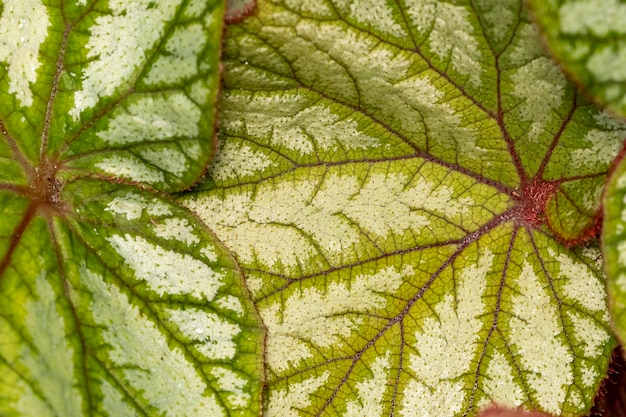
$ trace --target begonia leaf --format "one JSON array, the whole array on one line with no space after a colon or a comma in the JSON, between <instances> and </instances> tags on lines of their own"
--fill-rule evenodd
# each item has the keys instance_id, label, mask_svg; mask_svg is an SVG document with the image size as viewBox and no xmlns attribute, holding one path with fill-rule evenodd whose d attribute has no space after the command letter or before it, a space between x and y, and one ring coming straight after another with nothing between
<instances>
[{"instance_id":1,"label":"begonia leaf","mask_svg":"<svg viewBox=\"0 0 626 417\"><path fill-rule=\"evenodd\" d=\"M611 161L621 149L626 125L586 102L549 58L521 0L475 1L259 0L255 14L227 30L225 53L225 87L221 102L220 151L207 181L182 198L235 254L267 330L267 416L473 416L493 404L563 416L588 414L607 368L614 342L609 328L602 269L597 246L571 247L595 235L601 195Z\"/></svg>"},{"instance_id":2,"label":"begonia leaf","mask_svg":"<svg viewBox=\"0 0 626 417\"><path fill-rule=\"evenodd\" d=\"M190 187L202 175L214 149L214 110L218 89L224 5L219 1L194 0L72 1L8 0L0 2L0 272L0 416L74 417L79 416L259 416L262 404L263 328L233 256L195 215L162 193Z\"/></svg>"}]
</instances>

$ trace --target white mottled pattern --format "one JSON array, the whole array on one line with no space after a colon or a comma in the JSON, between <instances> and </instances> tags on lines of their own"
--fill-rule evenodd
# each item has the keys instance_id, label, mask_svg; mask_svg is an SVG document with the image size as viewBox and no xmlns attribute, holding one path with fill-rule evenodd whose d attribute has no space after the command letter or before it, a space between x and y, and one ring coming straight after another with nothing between
<instances>
[{"instance_id":1,"label":"white mottled pattern","mask_svg":"<svg viewBox=\"0 0 626 417\"><path fill-rule=\"evenodd\" d=\"M592 34L598 37L605 37L614 34L626 34L626 5L617 0L579 0L577 1L564 2L559 9L559 21L562 32L566 34Z\"/></svg>"},{"instance_id":2,"label":"white mottled pattern","mask_svg":"<svg viewBox=\"0 0 626 417\"><path fill-rule=\"evenodd\" d=\"M168 345L168 337L164 334L135 307L129 304L128 298L114 286L105 283L102 277L82 266L81 279L93 295L88 307L107 347L105 352L115 372L123 376L120 382L131 392L141 392L140 398L154 407L163 415L196 417L205 416L220 417L226 414L213 394L208 390L204 381L179 349L171 349Z\"/></svg>"},{"instance_id":3,"label":"white mottled pattern","mask_svg":"<svg viewBox=\"0 0 626 417\"><path fill-rule=\"evenodd\" d=\"M410 66L411 55L397 52L380 43L377 39L363 32L349 31L338 25L325 25L321 28L319 22L300 20L296 26L296 31L302 38L309 39L314 43L328 52L328 54L347 68L354 79L359 80L362 95L367 96L372 94L377 95L385 92L380 87L389 86L405 78ZM316 68L321 64L322 69L329 64L321 61ZM332 77L337 75L332 73L322 75L326 77ZM309 54L306 58L311 59L319 58ZM383 107L386 103L376 103Z\"/></svg>"},{"instance_id":4,"label":"white mottled pattern","mask_svg":"<svg viewBox=\"0 0 626 417\"><path fill-rule=\"evenodd\" d=\"M147 201L142 196L132 193L130 193L123 197L116 197L107 204L105 211L110 211L116 214L125 216L127 220L136 220L141 218L143 211L147 204Z\"/></svg>"},{"instance_id":5,"label":"white mottled pattern","mask_svg":"<svg viewBox=\"0 0 626 417\"><path fill-rule=\"evenodd\" d=\"M208 102L209 97L210 99L211 89L207 85L209 80L205 80L201 79L194 82L189 89L189 97L194 101L200 105L206 105Z\"/></svg>"},{"instance_id":6,"label":"white mottled pattern","mask_svg":"<svg viewBox=\"0 0 626 417\"><path fill-rule=\"evenodd\" d=\"M582 208L590 212L595 212L602 200L602 194L605 188L605 184L598 184L595 188L591 188L586 190L582 197Z\"/></svg>"},{"instance_id":7,"label":"white mottled pattern","mask_svg":"<svg viewBox=\"0 0 626 417\"><path fill-rule=\"evenodd\" d=\"M193 138L199 135L199 129L198 125L202 117L201 109L182 93L174 93L161 97L143 97L131 103L123 113L118 113L111 119L107 130L98 132L96 135L111 145L125 145L147 141L154 141L177 138Z\"/></svg>"},{"instance_id":8,"label":"white mottled pattern","mask_svg":"<svg viewBox=\"0 0 626 417\"><path fill-rule=\"evenodd\" d=\"M448 148L455 148L458 155L475 158L483 156L486 150L480 147L476 139L476 132L470 128L462 126L463 118L445 100L444 94L434 85L430 79L420 74L401 80L388 88L393 94L385 98L390 114L402 115L401 123L404 129L415 130L416 120L424 120L424 128L427 132L432 144Z\"/></svg>"},{"instance_id":9,"label":"white mottled pattern","mask_svg":"<svg viewBox=\"0 0 626 417\"><path fill-rule=\"evenodd\" d=\"M174 217L165 219L156 223L153 228L154 233L159 237L177 242L183 242L187 245L192 246L200 242L200 239L196 232L195 227L191 225L187 219Z\"/></svg>"},{"instance_id":10,"label":"white mottled pattern","mask_svg":"<svg viewBox=\"0 0 626 417\"><path fill-rule=\"evenodd\" d=\"M396 20L389 2L382 0L354 0L350 2L350 16L362 23L374 29L393 36L400 37L408 36Z\"/></svg>"},{"instance_id":11,"label":"white mottled pattern","mask_svg":"<svg viewBox=\"0 0 626 417\"><path fill-rule=\"evenodd\" d=\"M206 0L190 0L187 5L186 10L185 8L185 13L191 17L200 17L206 8L207 4Z\"/></svg>"},{"instance_id":12,"label":"white mottled pattern","mask_svg":"<svg viewBox=\"0 0 626 417\"><path fill-rule=\"evenodd\" d=\"M519 383L514 380L516 373L507 359L500 351L494 351L487 367L487 371L484 380L484 391L486 395L490 400L511 408L521 406L524 402L526 397Z\"/></svg>"},{"instance_id":13,"label":"white mottled pattern","mask_svg":"<svg viewBox=\"0 0 626 417\"><path fill-rule=\"evenodd\" d=\"M165 308L170 320L174 322L181 332L191 340L200 343L194 343L194 347L209 359L216 360L226 360L233 359L237 351L237 346L234 338L241 333L241 329L239 325L232 323L216 314L193 308L180 309L175 309Z\"/></svg>"},{"instance_id":14,"label":"white mottled pattern","mask_svg":"<svg viewBox=\"0 0 626 417\"><path fill-rule=\"evenodd\" d=\"M221 308L230 310L236 313L240 318L245 312L240 300L236 297L231 295L227 295L223 297L216 300L216 304Z\"/></svg>"},{"instance_id":15,"label":"white mottled pattern","mask_svg":"<svg viewBox=\"0 0 626 417\"><path fill-rule=\"evenodd\" d=\"M130 192L126 195L116 197L108 203L106 208L103 210L112 212L116 214L125 216L127 220L136 220L140 219L144 210L147 210L148 215L155 217L171 215L171 208L161 201L155 198L154 198L149 201L143 196Z\"/></svg>"},{"instance_id":16,"label":"white mottled pattern","mask_svg":"<svg viewBox=\"0 0 626 417\"><path fill-rule=\"evenodd\" d=\"M129 179L133 181L142 182L153 184L162 183L164 179L163 173L149 167L136 158L124 156L114 155L115 156L105 157L99 162L93 165L97 168L108 174L115 175L113 176Z\"/></svg>"},{"instance_id":17,"label":"white mottled pattern","mask_svg":"<svg viewBox=\"0 0 626 417\"><path fill-rule=\"evenodd\" d=\"M317 377L312 377L305 379L301 382L294 382L289 384L288 388L279 390L272 391L270 397L266 417L302 417L299 411L311 405L311 401L310 396L327 382L329 377L329 372L326 371Z\"/></svg>"},{"instance_id":18,"label":"white mottled pattern","mask_svg":"<svg viewBox=\"0 0 626 417\"><path fill-rule=\"evenodd\" d=\"M258 225L251 216L253 209L263 209L252 205L252 194L248 192L229 194L225 199L215 196L204 197L198 200L189 200L184 203L199 215L206 224L211 224L213 230L224 243L235 253L242 262L250 263L257 259L271 267L279 262L286 267L292 267L297 265L297 259L308 259L315 254L315 249L308 239L292 228L282 228L272 225Z\"/></svg>"},{"instance_id":19,"label":"white mottled pattern","mask_svg":"<svg viewBox=\"0 0 626 417\"><path fill-rule=\"evenodd\" d=\"M523 370L528 372L527 379L534 392L533 396L538 406L550 413L559 414L565 401L568 387L575 381L572 368L573 355L562 340L562 329L557 308L551 304L552 297L549 288L544 288L532 266L525 260L518 281L519 288L512 300L512 317L510 321L510 340L514 351Z\"/></svg>"},{"instance_id":20,"label":"white mottled pattern","mask_svg":"<svg viewBox=\"0 0 626 417\"><path fill-rule=\"evenodd\" d=\"M243 107L245 100L245 111L239 112L232 108L228 110L229 115L221 125L227 129L237 128L243 122L247 135L258 138L270 138L270 143L275 146L281 147L304 154L310 154L321 149L325 151L345 148L349 150L356 149L364 149L380 144L378 139L367 135L359 131L356 120L338 115L325 106L320 104L305 107L299 98L290 96L270 96L256 95L251 98L231 95L226 100ZM281 110L276 109L280 104ZM236 124L232 126L233 119Z\"/></svg>"},{"instance_id":21,"label":"white mottled pattern","mask_svg":"<svg viewBox=\"0 0 626 417\"><path fill-rule=\"evenodd\" d=\"M422 325L415 333L414 349L417 353L409 355L408 365L414 378L409 383L402 404L402 416L416 415L424 417L451 417L461 410L465 399L466 392L463 388L463 383L455 381L471 370L472 362L478 348L479 334L483 324L480 318L485 312L485 303L482 296L486 288L487 275L491 269L494 258L493 252L486 250L478 259L458 272L456 297L451 293L447 293L442 301L433 306L436 317L432 316L425 318Z\"/></svg>"},{"instance_id":22,"label":"white mottled pattern","mask_svg":"<svg viewBox=\"0 0 626 417\"><path fill-rule=\"evenodd\" d=\"M150 289L161 295L166 294L186 294L209 301L213 300L222 284L222 274L214 271L207 265L201 261L190 256L162 248L150 242L139 236L132 236L128 234L124 236L115 234L107 238L112 247L124 260L127 266L133 270L137 279L144 280L148 283Z\"/></svg>"},{"instance_id":23,"label":"white mottled pattern","mask_svg":"<svg viewBox=\"0 0 626 417\"><path fill-rule=\"evenodd\" d=\"M626 122L622 118L616 117L611 112L607 111L603 111L598 113L593 116L594 120L602 127L608 130L620 131L624 134L626 134Z\"/></svg>"},{"instance_id":24,"label":"white mottled pattern","mask_svg":"<svg viewBox=\"0 0 626 417\"><path fill-rule=\"evenodd\" d=\"M216 367L211 370L211 374L217 378L216 381L217 385L222 392L228 392L227 397L234 409L244 409L250 406L251 398L250 394L245 391L248 381L238 375L233 371L229 369L221 367Z\"/></svg>"},{"instance_id":25,"label":"white mottled pattern","mask_svg":"<svg viewBox=\"0 0 626 417\"><path fill-rule=\"evenodd\" d=\"M36 393L34 391L32 386L20 378L15 385L16 390L20 392L20 396L16 404L16 410L21 415L28 416L26 415L39 416L53 415L57 412L51 410L51 407Z\"/></svg>"},{"instance_id":26,"label":"white mottled pattern","mask_svg":"<svg viewBox=\"0 0 626 417\"><path fill-rule=\"evenodd\" d=\"M334 185L328 189L347 190L353 196L340 206L339 210L366 230L381 238L392 234L399 234L408 229L419 230L431 224L424 212L420 213L416 211L416 206L426 203L430 195L431 202L436 203L437 197L433 199L431 193L433 191L428 182L420 180L415 188L406 188L407 177L403 174L391 174L387 175L373 174L361 188L355 178L346 187L346 178L332 176L327 182ZM394 213L390 217L389 213Z\"/></svg>"},{"instance_id":27,"label":"white mottled pattern","mask_svg":"<svg viewBox=\"0 0 626 417\"><path fill-rule=\"evenodd\" d=\"M428 213L434 213L446 218L451 221L460 221L460 216L469 212L469 208L475 203L469 196L454 198L454 190L444 185L434 184L421 176L407 186L407 177L403 174L385 174L372 174L368 181L360 190L342 209L347 216L360 224L364 228L380 237L384 237L390 234L399 234L408 229L417 230L429 224L429 220L424 216ZM419 215L418 210L425 210ZM393 217L387 214L394 213Z\"/></svg>"},{"instance_id":28,"label":"white mottled pattern","mask_svg":"<svg viewBox=\"0 0 626 417\"><path fill-rule=\"evenodd\" d=\"M171 207L167 205L163 202L155 198L151 200L147 207L147 211L149 215L158 217L163 216L172 215Z\"/></svg>"},{"instance_id":29,"label":"white mottled pattern","mask_svg":"<svg viewBox=\"0 0 626 417\"><path fill-rule=\"evenodd\" d=\"M286 266L298 265L316 254L316 250L309 241L309 237L313 239L330 259L342 259L348 251L354 251L364 231L381 238L428 226L431 222L427 217L431 212L458 222L474 203L470 196L455 197L453 189L441 184L434 184L421 177L411 180L403 173L373 173L362 183L357 177L332 173L326 176L321 185L312 180L295 180L260 186L255 194L231 192L225 199L209 196L186 202L208 224L213 225L214 230L244 263L259 261L270 267L280 262Z\"/></svg>"},{"instance_id":30,"label":"white mottled pattern","mask_svg":"<svg viewBox=\"0 0 626 417\"><path fill-rule=\"evenodd\" d=\"M328 180L323 182L319 188L315 181L280 182L273 188L259 192L251 205L250 219L260 224L271 224L275 223L294 226L309 235L326 251L330 253L338 253L358 243L359 239L359 230L344 219L340 214L350 196L354 193L358 192L359 184L352 176L340 177L333 175Z\"/></svg>"},{"instance_id":31,"label":"white mottled pattern","mask_svg":"<svg viewBox=\"0 0 626 417\"><path fill-rule=\"evenodd\" d=\"M165 171L179 177L188 172L188 161L186 155L180 150L173 148L163 148L159 149L145 148L138 152L142 159L146 160L150 164L157 167L161 170Z\"/></svg>"},{"instance_id":32,"label":"white mottled pattern","mask_svg":"<svg viewBox=\"0 0 626 417\"><path fill-rule=\"evenodd\" d=\"M385 390L389 387L388 383L390 367L390 352L388 351L384 354L375 358L370 366L371 378L367 378L356 383L356 387L358 394L356 399L346 402L347 411L343 417L382 416L383 408L383 397Z\"/></svg>"},{"instance_id":33,"label":"white mottled pattern","mask_svg":"<svg viewBox=\"0 0 626 417\"><path fill-rule=\"evenodd\" d=\"M22 307L25 314L23 331L27 332L30 343L22 342L20 349L20 364L14 364L27 375L28 380L37 382L37 398L43 396L44 401L52 411L55 416L83 415L82 402L83 397L78 389L80 382L74 373L76 369L76 353L68 341L67 335L70 330L67 328L64 317L58 311L57 295L48 281L50 279L43 271L35 280L33 291L34 298L26 302ZM17 404L28 408L20 410L20 415L32 415L31 402L26 398ZM37 262L37 266L43 267L42 262Z\"/></svg>"},{"instance_id":34,"label":"white mottled pattern","mask_svg":"<svg viewBox=\"0 0 626 417\"><path fill-rule=\"evenodd\" d=\"M267 168L272 165L272 162L266 154L254 150L249 146L245 144L238 144L230 142L226 142L222 147L214 161L211 170L211 176L217 180L222 181L250 176L262 172Z\"/></svg>"},{"instance_id":35,"label":"white mottled pattern","mask_svg":"<svg viewBox=\"0 0 626 417\"><path fill-rule=\"evenodd\" d=\"M602 326L590 317L577 312L568 312L568 315L572 323L574 329L573 333L579 342L577 348L581 349L584 356L591 359L595 358L601 355L608 341L611 337L606 328Z\"/></svg>"},{"instance_id":36,"label":"white mottled pattern","mask_svg":"<svg viewBox=\"0 0 626 417\"><path fill-rule=\"evenodd\" d=\"M413 56L407 53L393 51L371 38L360 33L344 30L340 27L332 25L325 25L322 30L318 24L307 21L299 21L296 27L298 34L325 48L330 56L348 70L353 78L359 80L359 99L363 106L379 111L395 125L412 134L423 135L426 125L430 135L439 142L456 144L460 154L467 153L477 158L482 151L476 144L475 134L471 129L461 126L462 119L446 101L445 93L436 86L429 73L412 74L410 69ZM316 73L316 77L327 79L329 83L346 82L336 79L338 73L322 61L315 66L330 73ZM307 60L316 60L316 55L307 55ZM302 71L306 71L311 64L307 62Z\"/></svg>"},{"instance_id":37,"label":"white mottled pattern","mask_svg":"<svg viewBox=\"0 0 626 417\"><path fill-rule=\"evenodd\" d=\"M537 34L536 28L532 25L521 22L517 30L517 35L513 40L512 47L510 55L510 59L513 65L520 66L526 65L534 59L545 54L545 48Z\"/></svg>"},{"instance_id":38,"label":"white mottled pattern","mask_svg":"<svg viewBox=\"0 0 626 417\"><path fill-rule=\"evenodd\" d=\"M334 16L329 5L324 2L321 2L317 0L284 0L285 6L291 10L297 11L299 13L303 15L313 14L319 16Z\"/></svg>"},{"instance_id":39,"label":"white mottled pattern","mask_svg":"<svg viewBox=\"0 0 626 417\"><path fill-rule=\"evenodd\" d=\"M266 305L259 306L259 312L268 330L267 345L267 363L272 371L283 372L298 364L301 360L312 356L311 343L321 348L329 348L342 345L344 340L361 325L363 319L353 314L344 313L372 312L385 306L386 300L383 294L392 294L399 288L405 278L412 275L414 271L409 265L399 272L393 267L389 267L370 275L358 275L350 282L331 282L324 290L313 287L295 290L288 298Z\"/></svg>"},{"instance_id":40,"label":"white mottled pattern","mask_svg":"<svg viewBox=\"0 0 626 417\"><path fill-rule=\"evenodd\" d=\"M592 246L582 247L581 250L582 254L589 260L594 262L594 266L599 270L603 269L604 262L603 264L602 254L599 248ZM604 188L604 185L601 187Z\"/></svg>"},{"instance_id":41,"label":"white mottled pattern","mask_svg":"<svg viewBox=\"0 0 626 417\"><path fill-rule=\"evenodd\" d=\"M478 0L473 3L475 8L481 11L481 17L486 22L485 29L489 31L489 35L497 41L503 41L512 27L515 27L517 17L516 13L511 9L515 7L514 3L510 3L501 1L482 0Z\"/></svg>"},{"instance_id":42,"label":"white mottled pattern","mask_svg":"<svg viewBox=\"0 0 626 417\"><path fill-rule=\"evenodd\" d=\"M114 417L114 416L135 417L139 417L137 410L133 408L118 388L112 386L106 379L102 379L100 385L102 392L102 407L107 416Z\"/></svg>"},{"instance_id":43,"label":"white mottled pattern","mask_svg":"<svg viewBox=\"0 0 626 417\"><path fill-rule=\"evenodd\" d=\"M423 383L415 380L410 380L403 393L402 407L399 411L400 417L455 417L461 410L465 397L465 392L462 382L453 382L445 380L438 381L436 385L430 387Z\"/></svg>"},{"instance_id":44,"label":"white mottled pattern","mask_svg":"<svg viewBox=\"0 0 626 417\"><path fill-rule=\"evenodd\" d=\"M165 50L168 54L160 55L144 79L144 82L149 85L153 85L163 83L171 84L180 82L195 76L198 72L199 68L198 57L207 42L208 36L201 24L196 23L177 28L165 44Z\"/></svg>"},{"instance_id":45,"label":"white mottled pattern","mask_svg":"<svg viewBox=\"0 0 626 417\"><path fill-rule=\"evenodd\" d=\"M590 56L586 62L586 68L592 73L593 77L596 82L622 82L626 80L626 71L625 66L619 63L626 61L626 51L621 43L621 48L615 49L615 45L602 45L597 47L595 52ZM622 91L619 86L613 85L606 89L606 95L610 98L617 98L613 95L618 95ZM616 89L616 93L612 93L611 87Z\"/></svg>"},{"instance_id":46,"label":"white mottled pattern","mask_svg":"<svg viewBox=\"0 0 626 417\"><path fill-rule=\"evenodd\" d=\"M468 10L461 6L435 0L406 0L406 10L417 30L423 34L428 34L428 42L433 52L440 58L450 62L451 66L461 74L467 75L470 83L475 87L479 87L482 83L480 76L482 58L475 32L470 22Z\"/></svg>"},{"instance_id":47,"label":"white mottled pattern","mask_svg":"<svg viewBox=\"0 0 626 417\"><path fill-rule=\"evenodd\" d=\"M527 122L532 122L528 131L523 140L529 139L534 142L543 132L546 125L553 116L555 111L562 105L567 83L564 76L551 59L544 57L539 57L518 69L511 77L513 84L513 94L523 101L515 109L521 120Z\"/></svg>"},{"instance_id":48,"label":"white mottled pattern","mask_svg":"<svg viewBox=\"0 0 626 417\"><path fill-rule=\"evenodd\" d=\"M620 240L617 244L618 256L617 260L618 264L621 268L626 267L626 241L624 240ZM621 214L623 222L624 221L626 221L623 217L626 217L626 209L623 209ZM624 200L626 200L626 196L625 194Z\"/></svg>"},{"instance_id":49,"label":"white mottled pattern","mask_svg":"<svg viewBox=\"0 0 626 417\"><path fill-rule=\"evenodd\" d=\"M568 399L568 403L572 406L578 409L585 409L586 405L582 398L580 391L575 388L574 388L569 392Z\"/></svg>"},{"instance_id":50,"label":"white mottled pattern","mask_svg":"<svg viewBox=\"0 0 626 417\"><path fill-rule=\"evenodd\" d=\"M620 129L610 130L590 129L582 140L590 147L581 149L575 149L571 152L570 165L579 169L585 169L594 168L598 166L607 166L617 155L622 148L622 142L626 133L623 125Z\"/></svg>"},{"instance_id":51,"label":"white mottled pattern","mask_svg":"<svg viewBox=\"0 0 626 417\"><path fill-rule=\"evenodd\" d=\"M607 311L605 286L603 282L597 278L587 265L576 261L564 254L559 254L556 258L559 268L559 277L567 281L563 286L565 295L572 300L580 303L583 307L589 311Z\"/></svg>"},{"instance_id":52,"label":"white mottled pattern","mask_svg":"<svg viewBox=\"0 0 626 417\"><path fill-rule=\"evenodd\" d=\"M254 271L247 271L246 280L247 286L254 298L259 294L264 285L264 279L260 276L254 273Z\"/></svg>"},{"instance_id":53,"label":"white mottled pattern","mask_svg":"<svg viewBox=\"0 0 626 417\"><path fill-rule=\"evenodd\" d=\"M217 262L218 258L215 248L212 244L209 243L200 249L200 253L201 253L211 262Z\"/></svg>"},{"instance_id":54,"label":"white mottled pattern","mask_svg":"<svg viewBox=\"0 0 626 417\"><path fill-rule=\"evenodd\" d=\"M579 369L581 375L581 379L586 386L591 386L597 382L598 373L596 369L592 366L582 365Z\"/></svg>"},{"instance_id":55,"label":"white mottled pattern","mask_svg":"<svg viewBox=\"0 0 626 417\"><path fill-rule=\"evenodd\" d=\"M30 84L34 83L37 78L37 71L42 64L39 60L39 49L47 36L50 23L48 12L41 0L3 0L2 5L2 15L0 19L0 60L6 63L5 69L8 73L9 93L14 93L22 106L30 106L33 102L33 93L30 88Z\"/></svg>"},{"instance_id":56,"label":"white mottled pattern","mask_svg":"<svg viewBox=\"0 0 626 417\"><path fill-rule=\"evenodd\" d=\"M156 2L149 0L137 0L130 3L125 0L110 0L108 4L112 14L97 16L86 45L88 50L87 57L91 59L83 72L82 88L75 93L75 106L69 113L76 121L83 110L94 107L101 97L111 96L118 87L128 84L147 58L146 54L163 35L165 24L173 19L180 0L164 0Z\"/></svg>"}]
</instances>

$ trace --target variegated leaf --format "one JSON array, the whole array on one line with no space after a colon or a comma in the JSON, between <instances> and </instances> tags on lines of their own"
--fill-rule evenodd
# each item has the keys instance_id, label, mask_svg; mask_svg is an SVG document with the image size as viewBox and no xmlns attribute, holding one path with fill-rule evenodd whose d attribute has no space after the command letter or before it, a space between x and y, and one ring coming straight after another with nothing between
<instances>
[{"instance_id":1,"label":"variegated leaf","mask_svg":"<svg viewBox=\"0 0 626 417\"><path fill-rule=\"evenodd\" d=\"M191 0L73 1L3 0L0 9L0 219L0 416L258 416L261 410L263 329L233 257L195 215L157 191L181 190L192 185L202 173L214 150L214 104L218 89L220 44L224 6L220 1Z\"/></svg>"},{"instance_id":2,"label":"variegated leaf","mask_svg":"<svg viewBox=\"0 0 626 417\"><path fill-rule=\"evenodd\" d=\"M222 100L221 149L209 177L194 194L182 198L236 255L267 329L268 416L472 416L491 404L538 410L555 415L578 416L588 412L606 369L614 343L609 330L603 279L596 248L570 249L560 242L581 242L594 233L599 202L609 164L620 149L626 126L585 102L546 55L521 1L308 1L260 1L256 13L240 25L229 27L225 50L226 86Z\"/></svg>"}]
</instances>

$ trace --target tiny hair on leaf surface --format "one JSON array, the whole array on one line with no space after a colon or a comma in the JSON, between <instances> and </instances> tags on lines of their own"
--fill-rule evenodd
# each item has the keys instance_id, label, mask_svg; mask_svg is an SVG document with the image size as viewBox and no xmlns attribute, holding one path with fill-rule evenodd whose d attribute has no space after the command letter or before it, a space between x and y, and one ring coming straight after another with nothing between
<instances>
[{"instance_id":1,"label":"tiny hair on leaf surface","mask_svg":"<svg viewBox=\"0 0 626 417\"><path fill-rule=\"evenodd\" d=\"M597 395L589 417L621 417L626 415L626 363L624 359L623 348L619 345L613 352L607 376L603 382Z\"/></svg>"},{"instance_id":2,"label":"tiny hair on leaf surface","mask_svg":"<svg viewBox=\"0 0 626 417\"><path fill-rule=\"evenodd\" d=\"M599 222L600 199L610 165L622 147L626 124L603 112L581 97L546 53L523 1L321 1L259 0L255 13L238 24L227 27L224 54L224 88L220 104L220 149L206 180L179 200L196 212L236 256L268 333L266 341L267 416L374 416L473 417L492 404L558 416L588 415L615 344L610 328L599 248L591 240Z\"/></svg>"},{"instance_id":3,"label":"tiny hair on leaf surface","mask_svg":"<svg viewBox=\"0 0 626 417\"><path fill-rule=\"evenodd\" d=\"M620 0L559 0L553 1L529 0L548 46L565 71L578 83L593 100L608 107L622 116L626 115L626 40L626 3Z\"/></svg>"},{"instance_id":4,"label":"tiny hair on leaf surface","mask_svg":"<svg viewBox=\"0 0 626 417\"><path fill-rule=\"evenodd\" d=\"M219 89L219 61L224 9L223 2L198 0L73 1L7 0L0 2L0 218L0 416L257 416L261 413L263 328L234 257L196 216L163 193L190 188L201 176L214 152L215 103Z\"/></svg>"}]
</instances>

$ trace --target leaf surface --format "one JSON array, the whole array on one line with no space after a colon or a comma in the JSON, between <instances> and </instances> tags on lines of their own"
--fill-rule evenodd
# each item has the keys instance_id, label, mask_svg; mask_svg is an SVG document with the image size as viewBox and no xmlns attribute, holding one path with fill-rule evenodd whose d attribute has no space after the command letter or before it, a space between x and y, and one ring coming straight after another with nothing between
<instances>
[{"instance_id":1,"label":"leaf surface","mask_svg":"<svg viewBox=\"0 0 626 417\"><path fill-rule=\"evenodd\" d=\"M0 416L258 416L261 408L263 330L237 265L231 255L197 217L159 192L187 188L197 181L214 150L214 103L218 89L220 40L224 5L217 1L62 1L14 0L0 4L0 171Z\"/></svg>"},{"instance_id":2,"label":"leaf surface","mask_svg":"<svg viewBox=\"0 0 626 417\"><path fill-rule=\"evenodd\" d=\"M544 52L521 2L364 1L263 1L243 24L229 27L225 52L225 89L221 104L221 148L209 178L191 195L182 198L238 257L267 330L268 416L470 416L492 403L538 410L556 415L576 416L588 413L614 344L608 328L604 286L597 249L571 250L558 242L584 240L593 230L608 166L619 150L626 127L581 99Z\"/></svg>"},{"instance_id":3,"label":"leaf surface","mask_svg":"<svg viewBox=\"0 0 626 417\"><path fill-rule=\"evenodd\" d=\"M602 235L602 247L607 275L607 285L609 308L615 333L622 342L626 336L626 242L625 228L626 224L625 202L626 188L626 165L623 159L617 164L605 191L604 206L604 217Z\"/></svg>"},{"instance_id":4,"label":"leaf surface","mask_svg":"<svg viewBox=\"0 0 626 417\"><path fill-rule=\"evenodd\" d=\"M626 115L626 49L626 4L618 0L566 0L550 1L530 0L549 47L568 73L587 91L593 99L621 114Z\"/></svg>"}]
</instances>

